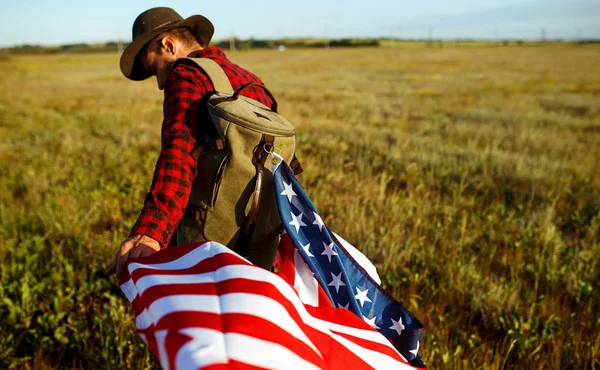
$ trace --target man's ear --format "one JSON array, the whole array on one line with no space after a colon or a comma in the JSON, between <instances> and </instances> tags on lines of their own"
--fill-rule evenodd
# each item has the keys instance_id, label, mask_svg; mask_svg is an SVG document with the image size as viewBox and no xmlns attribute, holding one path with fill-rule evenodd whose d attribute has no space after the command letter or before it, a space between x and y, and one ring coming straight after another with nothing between
<instances>
[{"instance_id":1,"label":"man's ear","mask_svg":"<svg viewBox=\"0 0 600 370\"><path fill-rule=\"evenodd\" d=\"M174 38L170 37L171 36L167 36L163 38L161 42L164 49L168 52L174 54L177 50L177 45Z\"/></svg>"}]
</instances>

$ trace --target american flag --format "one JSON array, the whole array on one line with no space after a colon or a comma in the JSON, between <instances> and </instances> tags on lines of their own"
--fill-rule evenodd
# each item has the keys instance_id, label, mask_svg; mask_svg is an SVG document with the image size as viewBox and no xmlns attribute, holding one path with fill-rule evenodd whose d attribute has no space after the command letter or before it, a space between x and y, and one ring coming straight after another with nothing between
<instances>
[{"instance_id":1,"label":"american flag","mask_svg":"<svg viewBox=\"0 0 600 370\"><path fill-rule=\"evenodd\" d=\"M287 233L292 241L302 259L313 273L321 288L325 291L328 299L334 306L350 310L391 341L398 350L411 364L422 368L426 367L418 354L419 344L423 328L422 323L411 314L403 305L388 294L380 285L379 277L373 267L370 272L365 270L369 264L364 256L340 237L329 231L313 204L281 157L274 154L273 172L279 212Z\"/></svg>"},{"instance_id":2,"label":"american flag","mask_svg":"<svg viewBox=\"0 0 600 370\"><path fill-rule=\"evenodd\" d=\"M163 369L218 369L225 368L248 369L412 369L425 367L417 356L418 339L422 326L411 314L379 287L375 270L367 261L361 261L367 270L358 266L357 270L367 277L359 279L346 267L348 263L365 257L327 229L316 212L310 218L305 212L313 212L314 207L285 164L281 165L280 156L272 155L279 160L273 169L280 210L287 232L282 238L279 249L280 271L273 273L256 266L221 244L211 241L166 249L148 257L131 260L121 278L120 286L133 307L137 332L157 358ZM323 239L317 240L318 234L327 236Z\"/></svg>"}]
</instances>

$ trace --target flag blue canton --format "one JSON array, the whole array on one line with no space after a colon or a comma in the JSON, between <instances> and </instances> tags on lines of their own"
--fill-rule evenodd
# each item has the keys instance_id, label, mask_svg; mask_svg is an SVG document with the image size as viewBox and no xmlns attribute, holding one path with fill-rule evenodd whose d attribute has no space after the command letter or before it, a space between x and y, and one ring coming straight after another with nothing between
<instances>
[{"instance_id":1,"label":"flag blue canton","mask_svg":"<svg viewBox=\"0 0 600 370\"><path fill-rule=\"evenodd\" d=\"M360 317L392 342L396 348L413 366L426 367L418 354L419 343L424 326L403 305L392 297L376 282L368 274L351 256L336 237L326 226L312 203L285 162L276 167L273 174L280 216L287 232L295 246L334 306L348 309Z\"/></svg>"}]
</instances>

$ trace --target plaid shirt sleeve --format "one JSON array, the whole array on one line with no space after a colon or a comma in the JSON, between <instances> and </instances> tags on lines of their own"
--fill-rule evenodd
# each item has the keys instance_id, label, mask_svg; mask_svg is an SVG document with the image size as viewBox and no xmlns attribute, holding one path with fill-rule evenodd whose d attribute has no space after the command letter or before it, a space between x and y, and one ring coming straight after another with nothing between
<instances>
[{"instance_id":1,"label":"plaid shirt sleeve","mask_svg":"<svg viewBox=\"0 0 600 370\"><path fill-rule=\"evenodd\" d=\"M183 214L187 205L193 180L197 172L196 164L190 154L196 141L199 115L201 111L202 99L207 90L206 82L207 78L198 73L196 69L184 63L179 63L173 68L165 84L164 99L164 118L161 131L161 152L157 162L150 191L146 196L143 209L130 235L147 235L158 241L163 248L167 246L171 236Z\"/></svg>"}]
</instances>

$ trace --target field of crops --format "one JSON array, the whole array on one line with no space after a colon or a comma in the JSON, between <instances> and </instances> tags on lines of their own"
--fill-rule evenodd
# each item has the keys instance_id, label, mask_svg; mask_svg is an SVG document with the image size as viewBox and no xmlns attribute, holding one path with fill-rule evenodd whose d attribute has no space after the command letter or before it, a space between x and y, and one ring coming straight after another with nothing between
<instances>
[{"instance_id":1,"label":"field of crops","mask_svg":"<svg viewBox=\"0 0 600 370\"><path fill-rule=\"evenodd\" d=\"M300 179L329 227L358 247L377 264L385 286L426 325L420 352L431 369L571 368L600 369L600 45L561 44L510 46L470 46L449 44L441 48L415 44L383 48L268 50L229 53L229 58L258 74L279 99L281 112L298 127L299 155L305 169ZM134 331L132 311L116 285L101 274L135 220L149 186L160 145L162 95L153 81L130 82L120 75L117 54L14 56L0 54L0 335L0 368L119 368L146 369L158 366Z\"/></svg>"}]
</instances>

